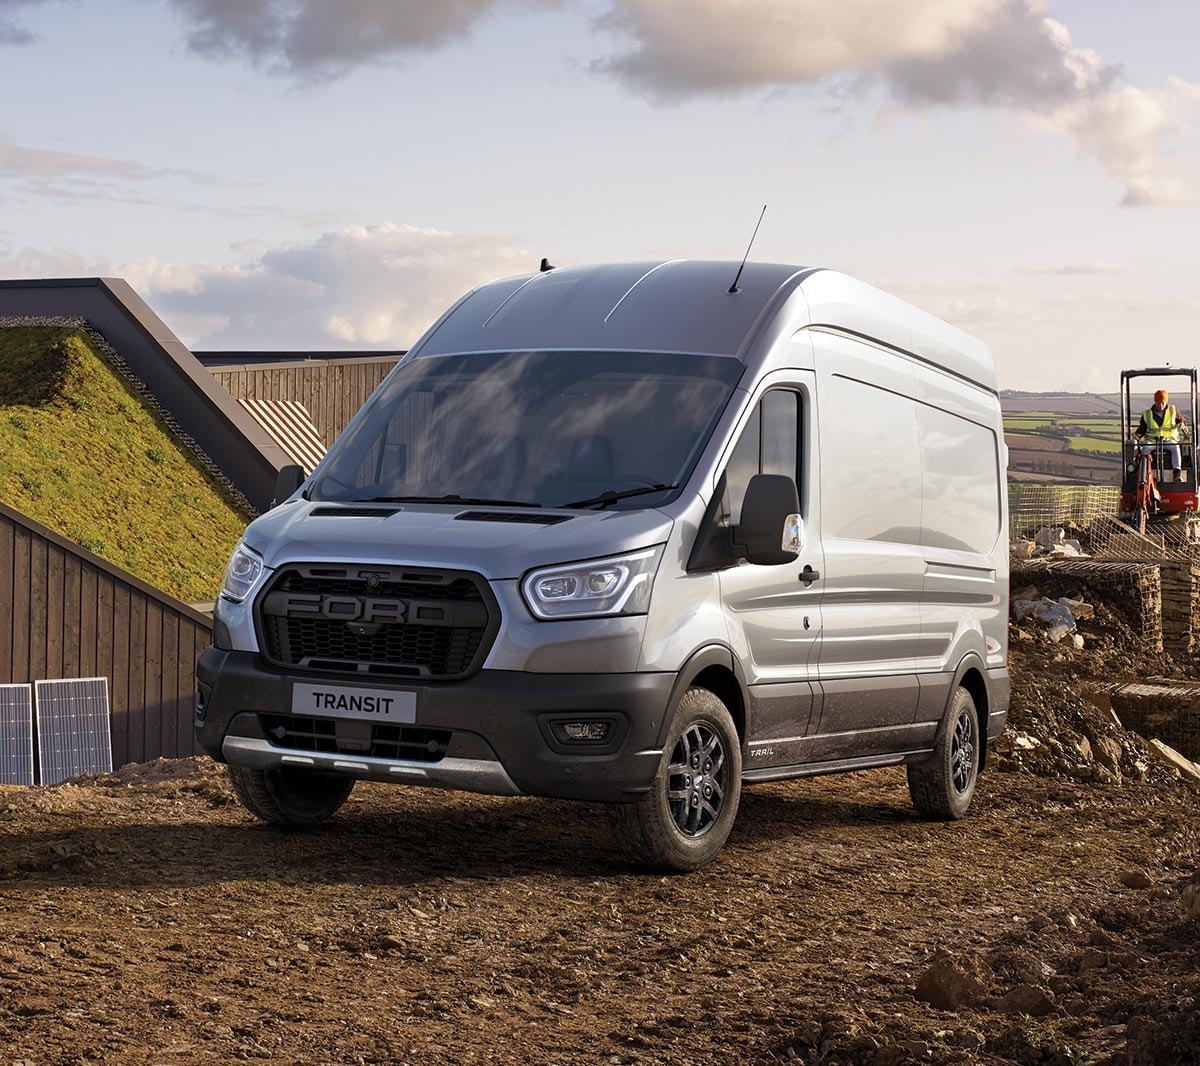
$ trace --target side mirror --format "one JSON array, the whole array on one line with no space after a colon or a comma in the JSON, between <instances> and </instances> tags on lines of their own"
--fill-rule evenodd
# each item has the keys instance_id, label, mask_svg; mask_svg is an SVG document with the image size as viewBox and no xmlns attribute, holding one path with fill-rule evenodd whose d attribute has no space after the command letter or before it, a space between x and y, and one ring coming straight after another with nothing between
<instances>
[{"instance_id":1,"label":"side mirror","mask_svg":"<svg viewBox=\"0 0 1200 1066\"><path fill-rule=\"evenodd\" d=\"M787 476L759 474L750 479L742 505L741 520L733 532L734 544L742 556L759 565L781 565L793 562L803 545L803 522L799 514L798 491L794 480Z\"/></svg>"},{"instance_id":2,"label":"side mirror","mask_svg":"<svg viewBox=\"0 0 1200 1066\"><path fill-rule=\"evenodd\" d=\"M272 507L277 506L286 500L298 490L305 480L306 476L302 467L295 464L290 464L282 467L279 471Z\"/></svg>"}]
</instances>

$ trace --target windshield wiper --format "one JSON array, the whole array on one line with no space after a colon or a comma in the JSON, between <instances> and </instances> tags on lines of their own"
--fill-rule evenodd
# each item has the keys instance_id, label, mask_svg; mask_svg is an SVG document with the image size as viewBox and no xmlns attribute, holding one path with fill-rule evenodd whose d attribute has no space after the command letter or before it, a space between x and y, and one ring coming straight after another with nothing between
<instances>
[{"instance_id":1,"label":"windshield wiper","mask_svg":"<svg viewBox=\"0 0 1200 1066\"><path fill-rule=\"evenodd\" d=\"M465 497L455 494L448 494L441 496L378 496L362 501L351 502L438 502L520 507L541 508L543 504L535 502L485 498Z\"/></svg>"},{"instance_id":2,"label":"windshield wiper","mask_svg":"<svg viewBox=\"0 0 1200 1066\"><path fill-rule=\"evenodd\" d=\"M652 486L646 486L617 492L612 490L608 490L594 497L561 505L561 507L569 509L596 505L605 506L613 502L632 497L658 492L672 490L678 488L678 484L659 484Z\"/></svg>"}]
</instances>

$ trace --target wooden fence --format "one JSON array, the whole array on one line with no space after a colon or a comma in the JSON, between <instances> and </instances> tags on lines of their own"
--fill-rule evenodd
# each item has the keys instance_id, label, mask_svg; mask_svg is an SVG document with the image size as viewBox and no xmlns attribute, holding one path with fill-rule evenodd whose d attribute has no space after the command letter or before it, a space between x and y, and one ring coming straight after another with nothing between
<instances>
[{"instance_id":1,"label":"wooden fence","mask_svg":"<svg viewBox=\"0 0 1200 1066\"><path fill-rule=\"evenodd\" d=\"M0 503L0 683L26 683L41 679L103 676L109 678L114 765L199 753L193 737L194 673L197 658L210 641L211 621L203 614L161 592Z\"/></svg>"},{"instance_id":2,"label":"wooden fence","mask_svg":"<svg viewBox=\"0 0 1200 1066\"><path fill-rule=\"evenodd\" d=\"M236 366L212 366L210 371L235 400L291 400L304 405L328 447L397 362L398 356L389 357L276 363Z\"/></svg>"}]
</instances>

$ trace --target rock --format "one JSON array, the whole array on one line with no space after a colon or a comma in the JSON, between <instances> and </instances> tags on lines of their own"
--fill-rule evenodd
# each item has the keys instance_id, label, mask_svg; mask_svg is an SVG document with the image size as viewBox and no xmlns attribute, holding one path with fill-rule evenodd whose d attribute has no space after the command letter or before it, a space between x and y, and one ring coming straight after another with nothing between
<instances>
[{"instance_id":1,"label":"rock","mask_svg":"<svg viewBox=\"0 0 1200 1066\"><path fill-rule=\"evenodd\" d=\"M1052 1012L1054 1008L1054 999L1048 991L1023 982L996 1002L996 1008L1004 1013L1028 1015L1034 1017L1042 1017Z\"/></svg>"},{"instance_id":2,"label":"rock","mask_svg":"<svg viewBox=\"0 0 1200 1066\"><path fill-rule=\"evenodd\" d=\"M1195 783L1200 783L1200 767L1174 749L1157 739L1149 740L1148 750L1159 756L1162 761L1174 767L1187 779Z\"/></svg>"},{"instance_id":3,"label":"rock","mask_svg":"<svg viewBox=\"0 0 1200 1066\"><path fill-rule=\"evenodd\" d=\"M1016 733L1013 738L1013 747L1022 750L1033 750L1041 745L1040 741L1033 737L1023 733Z\"/></svg>"},{"instance_id":4,"label":"rock","mask_svg":"<svg viewBox=\"0 0 1200 1066\"><path fill-rule=\"evenodd\" d=\"M981 958L973 953L965 952L955 956L939 948L935 953L930 965L918 980L915 992L918 999L940 1009L954 1010L960 1007L979 1005L987 999L987 986L990 976Z\"/></svg>"},{"instance_id":5,"label":"rock","mask_svg":"<svg viewBox=\"0 0 1200 1066\"><path fill-rule=\"evenodd\" d=\"M1044 597L1038 600L1014 599L1011 604L1012 613L1018 624L1032 618L1047 627L1047 636L1055 644L1076 630L1076 621L1070 610L1059 602Z\"/></svg>"},{"instance_id":6,"label":"rock","mask_svg":"<svg viewBox=\"0 0 1200 1066\"><path fill-rule=\"evenodd\" d=\"M1028 617L1032 615L1042 602L1041 600L1012 599L1011 608L1015 620L1019 623L1025 621Z\"/></svg>"},{"instance_id":7,"label":"rock","mask_svg":"<svg viewBox=\"0 0 1200 1066\"><path fill-rule=\"evenodd\" d=\"M1129 888L1137 890L1145 890L1153 887L1153 882L1144 870L1137 869L1131 869L1120 873L1119 879L1123 885Z\"/></svg>"},{"instance_id":8,"label":"rock","mask_svg":"<svg viewBox=\"0 0 1200 1066\"><path fill-rule=\"evenodd\" d=\"M1082 974L1093 970L1106 968L1110 962L1110 957L1105 951L1089 948L1080 954L1077 965L1079 973Z\"/></svg>"},{"instance_id":9,"label":"rock","mask_svg":"<svg viewBox=\"0 0 1200 1066\"><path fill-rule=\"evenodd\" d=\"M1042 593L1039 587L1031 585L1010 593L1010 600L1039 601L1042 597Z\"/></svg>"},{"instance_id":10,"label":"rock","mask_svg":"<svg viewBox=\"0 0 1200 1066\"><path fill-rule=\"evenodd\" d=\"M1080 737L1075 743L1075 747L1084 761L1089 763L1093 761L1093 751L1092 746L1086 737Z\"/></svg>"},{"instance_id":11,"label":"rock","mask_svg":"<svg viewBox=\"0 0 1200 1066\"><path fill-rule=\"evenodd\" d=\"M1181 893L1181 904L1185 917L1200 924L1200 884L1189 884L1184 887Z\"/></svg>"},{"instance_id":12,"label":"rock","mask_svg":"<svg viewBox=\"0 0 1200 1066\"><path fill-rule=\"evenodd\" d=\"M1065 538L1065 532L1063 528L1059 527L1042 527L1034 534L1034 542L1040 547L1049 550L1063 542Z\"/></svg>"},{"instance_id":13,"label":"rock","mask_svg":"<svg viewBox=\"0 0 1200 1066\"><path fill-rule=\"evenodd\" d=\"M1076 632L1072 637L1073 644L1077 650L1083 650L1085 643L1084 637Z\"/></svg>"},{"instance_id":14,"label":"rock","mask_svg":"<svg viewBox=\"0 0 1200 1066\"><path fill-rule=\"evenodd\" d=\"M1022 539L1017 539L1010 542L1010 556L1019 560L1031 558L1037 549L1037 545L1033 541Z\"/></svg>"},{"instance_id":15,"label":"rock","mask_svg":"<svg viewBox=\"0 0 1200 1066\"><path fill-rule=\"evenodd\" d=\"M1119 742L1111 737L1103 736L1096 739L1094 750L1095 759L1102 767L1115 775L1119 776L1123 750Z\"/></svg>"},{"instance_id":16,"label":"rock","mask_svg":"<svg viewBox=\"0 0 1200 1066\"><path fill-rule=\"evenodd\" d=\"M1057 602L1068 609L1072 615L1077 620L1089 620L1094 618L1095 614L1095 610L1093 606L1081 600L1072 599L1067 597L1060 597Z\"/></svg>"},{"instance_id":17,"label":"rock","mask_svg":"<svg viewBox=\"0 0 1200 1066\"><path fill-rule=\"evenodd\" d=\"M1072 541L1062 543L1054 546L1049 552L1050 556L1056 558L1085 558L1088 556L1078 546L1078 542Z\"/></svg>"},{"instance_id":18,"label":"rock","mask_svg":"<svg viewBox=\"0 0 1200 1066\"><path fill-rule=\"evenodd\" d=\"M1074 631L1075 624L1072 619L1070 622L1062 621L1057 621L1050 625L1046 632L1047 638L1053 643L1058 643L1065 637L1069 635Z\"/></svg>"},{"instance_id":19,"label":"rock","mask_svg":"<svg viewBox=\"0 0 1200 1066\"><path fill-rule=\"evenodd\" d=\"M949 1039L949 1043L955 1046L970 1049L977 1049L983 1047L986 1041L982 1033L972 1029L965 1029L953 1034Z\"/></svg>"}]
</instances>

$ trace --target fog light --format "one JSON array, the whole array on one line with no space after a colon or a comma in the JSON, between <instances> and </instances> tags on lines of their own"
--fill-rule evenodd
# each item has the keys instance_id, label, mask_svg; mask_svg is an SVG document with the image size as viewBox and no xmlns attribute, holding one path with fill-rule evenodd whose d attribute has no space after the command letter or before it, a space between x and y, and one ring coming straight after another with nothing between
<instances>
[{"instance_id":1,"label":"fog light","mask_svg":"<svg viewBox=\"0 0 1200 1066\"><path fill-rule=\"evenodd\" d=\"M611 723L606 721L591 721L587 722L574 722L556 723L557 727L561 732L562 739L569 742L599 742L606 739L610 731Z\"/></svg>"}]
</instances>

